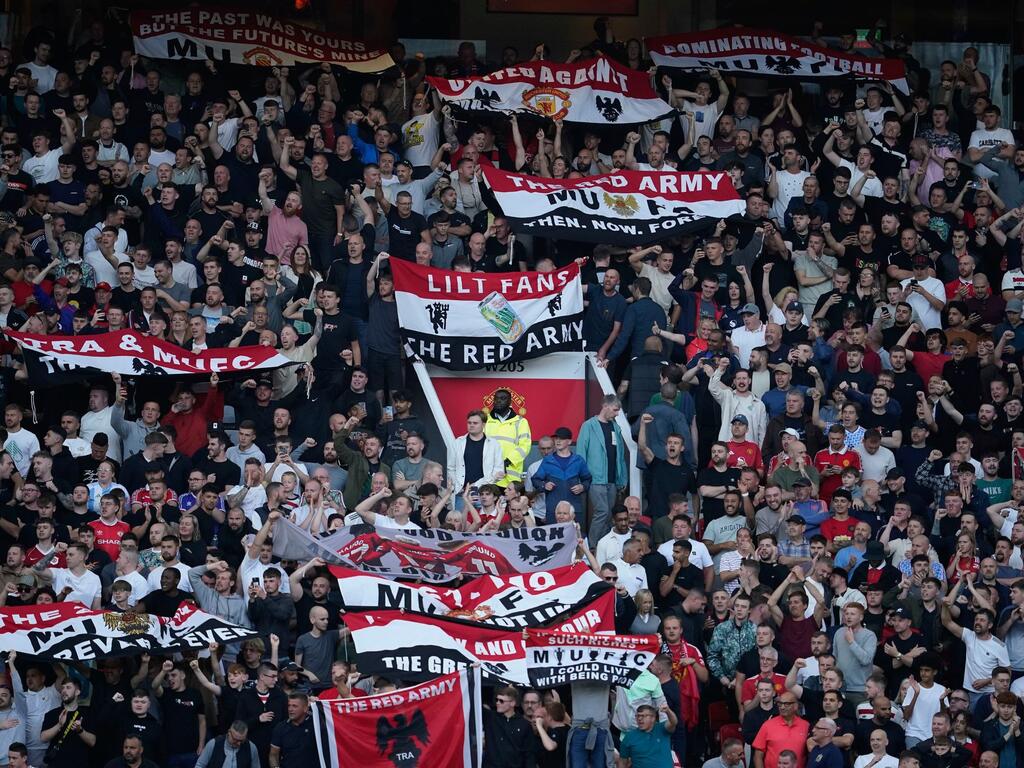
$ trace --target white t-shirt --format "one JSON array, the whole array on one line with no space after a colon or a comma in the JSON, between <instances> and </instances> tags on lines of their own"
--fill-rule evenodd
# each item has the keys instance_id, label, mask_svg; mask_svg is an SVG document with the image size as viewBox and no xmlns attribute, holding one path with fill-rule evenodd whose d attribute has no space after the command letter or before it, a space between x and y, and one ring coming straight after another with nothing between
<instances>
[{"instance_id":1,"label":"white t-shirt","mask_svg":"<svg viewBox=\"0 0 1024 768\"><path fill-rule=\"evenodd\" d=\"M669 288L676 276L671 273L662 273L657 267L646 263L642 265L640 276L648 278L651 282L652 289L650 296L653 300L665 310L667 315L675 301L669 292Z\"/></svg>"},{"instance_id":2,"label":"white t-shirt","mask_svg":"<svg viewBox=\"0 0 1024 768\"><path fill-rule=\"evenodd\" d=\"M40 446L37 436L25 428L21 428L16 432L9 432L7 440L4 445L4 449L10 454L18 470L23 477L28 474L32 454L40 450Z\"/></svg>"},{"instance_id":3,"label":"white t-shirt","mask_svg":"<svg viewBox=\"0 0 1024 768\"><path fill-rule=\"evenodd\" d=\"M1024 272L1019 268L1008 271L1005 273L1001 283L1001 291L1009 290L1020 291L1024 291Z\"/></svg>"},{"instance_id":4,"label":"white t-shirt","mask_svg":"<svg viewBox=\"0 0 1024 768\"><path fill-rule=\"evenodd\" d=\"M997 128L990 130L980 127L971 133L968 148L986 150L1003 142L1014 145L1016 141L1011 131L1005 128ZM987 179L995 178L997 174L980 163L974 166L974 176Z\"/></svg>"},{"instance_id":5,"label":"white t-shirt","mask_svg":"<svg viewBox=\"0 0 1024 768\"><path fill-rule=\"evenodd\" d=\"M865 122L870 129L872 133L877 134L881 132L883 125L883 120L885 113L890 110L886 106L882 106L877 109L873 110L865 108L863 111Z\"/></svg>"},{"instance_id":6,"label":"white t-shirt","mask_svg":"<svg viewBox=\"0 0 1024 768\"><path fill-rule=\"evenodd\" d=\"M282 593L290 593L290 584L287 575L281 566L273 563L265 565L258 560L252 558L247 554L245 555L239 569L243 594L247 596L251 581L256 580L260 588L264 588L263 579L263 573L270 567L276 568L282 575L280 589Z\"/></svg>"},{"instance_id":7,"label":"white t-shirt","mask_svg":"<svg viewBox=\"0 0 1024 768\"><path fill-rule=\"evenodd\" d=\"M621 559L623 546L632 536L631 529L624 534L620 534L614 530L611 530L599 541L596 550L596 557L599 564ZM671 542L667 542L670 544L669 555L671 557Z\"/></svg>"},{"instance_id":8,"label":"white t-shirt","mask_svg":"<svg viewBox=\"0 0 1024 768\"><path fill-rule=\"evenodd\" d=\"M689 561L693 565L702 569L713 565L713 560L707 547L699 540L689 539L692 548ZM658 553L665 557L667 563L670 567L673 562L673 545L676 539L670 539L658 547Z\"/></svg>"},{"instance_id":9,"label":"white t-shirt","mask_svg":"<svg viewBox=\"0 0 1024 768\"><path fill-rule=\"evenodd\" d=\"M720 114L716 102L711 102L703 106L699 106L693 101L684 101L684 110L694 113L694 125L696 136L686 138L695 143L697 138L701 136L713 137L716 124ZM683 114L679 117L685 133L688 127L688 121Z\"/></svg>"},{"instance_id":10,"label":"white t-shirt","mask_svg":"<svg viewBox=\"0 0 1024 768\"><path fill-rule=\"evenodd\" d=\"M119 580L123 580L131 585L131 592L128 599L128 604L133 607L138 601L143 599L151 590L145 577L137 570L127 574L115 576L115 581Z\"/></svg>"},{"instance_id":11,"label":"white t-shirt","mask_svg":"<svg viewBox=\"0 0 1024 768\"><path fill-rule=\"evenodd\" d=\"M55 80L58 70L52 66L48 65L39 65L32 62L20 64L18 68L23 68L28 69L31 73L32 78L36 79L36 85L34 89L37 93L42 95L54 89Z\"/></svg>"},{"instance_id":12,"label":"white t-shirt","mask_svg":"<svg viewBox=\"0 0 1024 768\"><path fill-rule=\"evenodd\" d=\"M794 174L786 170L775 172L778 196L774 202L771 211L771 217L781 222L784 220L784 215L789 203L792 198L803 194L803 183L811 175L806 171L801 170Z\"/></svg>"},{"instance_id":13,"label":"white t-shirt","mask_svg":"<svg viewBox=\"0 0 1024 768\"><path fill-rule=\"evenodd\" d=\"M90 608L101 593L102 587L99 577L92 572L87 570L80 576L75 576L68 568L50 568L53 578L53 588L55 593L60 594L64 588L70 586L72 590L66 597L66 601L76 601Z\"/></svg>"},{"instance_id":14,"label":"white t-shirt","mask_svg":"<svg viewBox=\"0 0 1024 768\"><path fill-rule=\"evenodd\" d=\"M762 323L757 330L753 331L748 330L745 326L738 327L732 331L731 340L732 345L736 347L736 355L740 365L743 368L747 368L749 364L750 355L754 348L765 345L765 325Z\"/></svg>"},{"instance_id":15,"label":"white t-shirt","mask_svg":"<svg viewBox=\"0 0 1024 768\"><path fill-rule=\"evenodd\" d=\"M116 270L98 250L94 250L86 253L84 258L85 262L92 266L96 276L96 283L107 282L112 288L119 285ZM126 254L118 251L115 255L119 264L126 263L130 260Z\"/></svg>"},{"instance_id":16,"label":"white t-shirt","mask_svg":"<svg viewBox=\"0 0 1024 768\"><path fill-rule=\"evenodd\" d=\"M421 527L410 520L403 524L400 524L386 515L374 513L374 526L381 528L403 529L407 528L412 529L420 529Z\"/></svg>"},{"instance_id":17,"label":"white t-shirt","mask_svg":"<svg viewBox=\"0 0 1024 768\"><path fill-rule=\"evenodd\" d=\"M250 488L242 502L241 507L247 518L252 524L254 528L258 530L263 524L256 510L267 502L267 497L265 489L261 484L257 486ZM241 491L242 486L233 486L226 491L225 496L229 497Z\"/></svg>"},{"instance_id":18,"label":"white t-shirt","mask_svg":"<svg viewBox=\"0 0 1024 768\"><path fill-rule=\"evenodd\" d=\"M648 589L648 584L646 571L640 563L628 564L620 558L611 562L617 570L618 583L623 585L626 589L630 597L635 597L636 593L641 589Z\"/></svg>"},{"instance_id":19,"label":"white t-shirt","mask_svg":"<svg viewBox=\"0 0 1024 768\"><path fill-rule=\"evenodd\" d=\"M899 764L899 760L891 755L887 754L873 765L877 768L898 768ZM854 764L854 768L864 768L871 763L874 758L873 753L860 756L856 759ZM928 738L932 737L929 734Z\"/></svg>"},{"instance_id":20,"label":"white t-shirt","mask_svg":"<svg viewBox=\"0 0 1024 768\"><path fill-rule=\"evenodd\" d=\"M862 188L861 194L866 197L883 197L883 189L881 181L876 177L867 179ZM842 159L839 166L848 169L851 173L851 178L849 188L852 189L859 181L864 174L856 166L856 164L848 160Z\"/></svg>"},{"instance_id":21,"label":"white t-shirt","mask_svg":"<svg viewBox=\"0 0 1024 768\"><path fill-rule=\"evenodd\" d=\"M920 686L920 693L910 719L907 723L906 735L922 740L932 738L931 723L933 715L941 710L941 701L945 691L945 687L934 682L931 688ZM902 706L908 706L913 699L914 693L913 689L908 689L902 702Z\"/></svg>"},{"instance_id":22,"label":"white t-shirt","mask_svg":"<svg viewBox=\"0 0 1024 768\"><path fill-rule=\"evenodd\" d=\"M37 184L54 182L58 177L58 158L65 153L63 148L59 147L49 151L41 157L33 156L24 162L23 170L31 176Z\"/></svg>"},{"instance_id":23,"label":"white t-shirt","mask_svg":"<svg viewBox=\"0 0 1024 768\"><path fill-rule=\"evenodd\" d=\"M121 438L111 425L112 406L108 406L97 412L87 411L81 418L80 436L84 439L91 441L97 432L103 432L107 434L109 439L108 457L120 463L122 457L121 444Z\"/></svg>"},{"instance_id":24,"label":"white t-shirt","mask_svg":"<svg viewBox=\"0 0 1024 768\"><path fill-rule=\"evenodd\" d=\"M963 682L963 687L970 692L978 693L991 692L995 689L990 682L985 688L975 689L972 683L976 680L990 678L994 666L1009 666L1008 652L1004 643L993 635L984 641L979 640L976 634L971 629L963 629L962 639L966 648L965 668Z\"/></svg>"},{"instance_id":25,"label":"white t-shirt","mask_svg":"<svg viewBox=\"0 0 1024 768\"><path fill-rule=\"evenodd\" d=\"M402 127L403 144L406 159L415 166L423 167L429 165L439 145L439 122L431 112L424 115L412 117Z\"/></svg>"},{"instance_id":26,"label":"white t-shirt","mask_svg":"<svg viewBox=\"0 0 1024 768\"><path fill-rule=\"evenodd\" d=\"M173 568L179 572L180 576L178 587L179 590L192 593L193 589L188 577L189 567L181 563L171 566L160 566L151 570L147 578L147 584L150 591L158 591L161 587L161 578L162 574L167 567Z\"/></svg>"},{"instance_id":27,"label":"white t-shirt","mask_svg":"<svg viewBox=\"0 0 1024 768\"><path fill-rule=\"evenodd\" d=\"M913 293L906 300L921 319L922 324L925 330L936 328L941 328L941 311L934 308L930 302L918 293ZM945 287L939 279L933 277L929 277L918 281L921 287L944 304L946 300ZM912 278L907 278L901 281L901 287L906 288Z\"/></svg>"}]
</instances>

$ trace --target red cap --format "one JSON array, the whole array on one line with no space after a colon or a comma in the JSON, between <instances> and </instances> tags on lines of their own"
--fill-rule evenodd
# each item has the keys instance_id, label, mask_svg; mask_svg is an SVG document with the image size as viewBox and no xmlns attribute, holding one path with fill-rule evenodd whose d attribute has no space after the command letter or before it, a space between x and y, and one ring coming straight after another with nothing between
<instances>
[{"instance_id":1,"label":"red cap","mask_svg":"<svg viewBox=\"0 0 1024 768\"><path fill-rule=\"evenodd\" d=\"M104 290L108 292L112 290L110 284L106 282L101 282L96 285L95 290L96 291Z\"/></svg>"}]
</instances>

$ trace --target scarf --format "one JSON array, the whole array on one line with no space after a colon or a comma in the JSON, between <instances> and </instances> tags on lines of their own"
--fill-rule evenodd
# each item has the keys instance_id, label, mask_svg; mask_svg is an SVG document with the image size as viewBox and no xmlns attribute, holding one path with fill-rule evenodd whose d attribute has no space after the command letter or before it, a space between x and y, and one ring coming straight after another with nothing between
<instances>
[{"instance_id":1,"label":"scarf","mask_svg":"<svg viewBox=\"0 0 1024 768\"><path fill-rule=\"evenodd\" d=\"M680 689L680 699L681 705L680 718L689 730L695 728L699 721L699 710L700 692L697 677L691 665L686 665L681 662L686 659L693 659L699 663L704 663L699 650L689 644L684 639L674 647L666 643L665 648L672 659L672 674Z\"/></svg>"}]
</instances>

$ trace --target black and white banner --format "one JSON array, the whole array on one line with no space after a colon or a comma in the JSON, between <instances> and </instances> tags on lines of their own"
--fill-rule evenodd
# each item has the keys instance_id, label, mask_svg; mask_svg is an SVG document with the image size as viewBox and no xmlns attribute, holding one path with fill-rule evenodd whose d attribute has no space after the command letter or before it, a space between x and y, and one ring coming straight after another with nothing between
<instances>
[{"instance_id":1,"label":"black and white banner","mask_svg":"<svg viewBox=\"0 0 1024 768\"><path fill-rule=\"evenodd\" d=\"M394 277L400 325L412 354L428 362L452 370L477 370L487 366L536 357L554 352L583 350L582 326L583 302L579 267L575 264L551 272L469 273L430 268L392 258L391 267Z\"/></svg>"},{"instance_id":2,"label":"black and white banner","mask_svg":"<svg viewBox=\"0 0 1024 768\"><path fill-rule=\"evenodd\" d=\"M550 688L581 681L600 682L615 686L630 686L660 651L661 640L655 635L609 635L570 633L536 629L527 631L526 648L526 663L531 686L542 688Z\"/></svg>"},{"instance_id":3,"label":"black and white banner","mask_svg":"<svg viewBox=\"0 0 1024 768\"><path fill-rule=\"evenodd\" d=\"M587 626L589 609L566 618L564 624L546 629L505 630L448 618L403 613L398 611L348 612L343 619L350 631L358 654L360 672L416 680L450 673L478 662L485 677L512 684L551 687L574 681L608 682L612 684L629 686L657 654L661 644L655 636L620 636L594 633L597 629ZM557 664L565 665L567 670L554 669Z\"/></svg>"},{"instance_id":4,"label":"black and white banner","mask_svg":"<svg viewBox=\"0 0 1024 768\"><path fill-rule=\"evenodd\" d=\"M457 589L446 589L402 583L338 567L330 567L337 580L346 610L394 610L461 619L507 629L545 626L564 614L588 606L597 610L601 620L592 627L593 631L614 631L614 590L585 564L579 563L572 566L509 576L482 576Z\"/></svg>"},{"instance_id":5,"label":"black and white banner","mask_svg":"<svg viewBox=\"0 0 1024 768\"><path fill-rule=\"evenodd\" d=\"M482 173L514 231L542 236L628 246L664 240L743 212L746 204L739 198L726 172L680 172L626 171L577 179L547 179L512 173L493 168L484 168Z\"/></svg>"},{"instance_id":6,"label":"black and white banner","mask_svg":"<svg viewBox=\"0 0 1024 768\"><path fill-rule=\"evenodd\" d=\"M553 525L481 534L463 533L438 529L395 528L355 526L318 539L289 521L281 519L273 527L274 554L283 559L304 561L319 556L327 563L387 578L418 579L431 584L450 582L462 574L505 576L551 569L571 564L577 544L575 524Z\"/></svg>"},{"instance_id":7,"label":"black and white banner","mask_svg":"<svg viewBox=\"0 0 1024 768\"><path fill-rule=\"evenodd\" d=\"M712 69L744 76L776 76L803 79L850 77L865 80L887 81L904 93L909 93L904 62L898 59L871 58L845 53L772 31L738 27L720 28L685 34L646 38L645 43L655 65L694 71Z\"/></svg>"},{"instance_id":8,"label":"black and white banner","mask_svg":"<svg viewBox=\"0 0 1024 768\"><path fill-rule=\"evenodd\" d=\"M494 72L484 76L461 79L427 78L442 100L468 110L532 113L554 120L605 125L647 123L673 112L672 107L659 97L646 73L629 69L606 57L568 64L545 61L528 62Z\"/></svg>"},{"instance_id":9,"label":"black and white banner","mask_svg":"<svg viewBox=\"0 0 1024 768\"><path fill-rule=\"evenodd\" d=\"M154 653L165 654L188 650L204 650L212 643L227 644L257 636L256 632L228 622L198 609L190 602L182 604L171 618L129 612L123 613L93 610L73 601L46 605L0 608L0 649L49 660L80 661Z\"/></svg>"}]
</instances>

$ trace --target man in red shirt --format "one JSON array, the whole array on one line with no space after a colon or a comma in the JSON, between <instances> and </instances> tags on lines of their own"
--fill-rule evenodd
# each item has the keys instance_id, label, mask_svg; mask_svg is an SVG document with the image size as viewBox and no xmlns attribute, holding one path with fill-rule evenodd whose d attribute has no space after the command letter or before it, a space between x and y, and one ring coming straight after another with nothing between
<instances>
[{"instance_id":1,"label":"man in red shirt","mask_svg":"<svg viewBox=\"0 0 1024 768\"><path fill-rule=\"evenodd\" d=\"M814 458L814 465L820 476L819 498L825 502L830 504L834 491L841 486L841 472L850 466L861 470L861 460L859 455L856 451L848 449L845 443L846 433L842 424L836 423L829 427L827 435L828 447L819 451Z\"/></svg>"},{"instance_id":2,"label":"man in red shirt","mask_svg":"<svg viewBox=\"0 0 1024 768\"><path fill-rule=\"evenodd\" d=\"M778 698L779 715L771 718L762 725L752 745L753 750L752 761L753 768L778 768L780 752L791 750L797 757L797 768L803 768L806 762L807 752L807 740L810 728L808 722L797 716L797 698L792 692L787 690Z\"/></svg>"},{"instance_id":3,"label":"man in red shirt","mask_svg":"<svg viewBox=\"0 0 1024 768\"><path fill-rule=\"evenodd\" d=\"M747 439L749 424L747 417L741 414L735 416L731 422L731 433L732 439L726 443L728 449L727 466L740 468L749 467L754 468L763 478L764 470L764 465L759 445Z\"/></svg>"},{"instance_id":4,"label":"man in red shirt","mask_svg":"<svg viewBox=\"0 0 1024 768\"><path fill-rule=\"evenodd\" d=\"M210 389L203 398L201 404L197 404L197 398L190 386L186 385L178 393L177 398L170 410L160 421L165 425L173 425L177 432L176 447L183 455L190 456L207 445L207 434L210 422L219 421L223 418L223 396L218 389L219 378L217 373L212 373L210 379Z\"/></svg>"},{"instance_id":5,"label":"man in red shirt","mask_svg":"<svg viewBox=\"0 0 1024 768\"><path fill-rule=\"evenodd\" d=\"M852 503L852 497L849 491L839 488L833 492L831 503L832 517L821 524L820 533L829 541L830 551L834 553L850 544L856 525L859 521L848 514Z\"/></svg>"},{"instance_id":6,"label":"man in red shirt","mask_svg":"<svg viewBox=\"0 0 1024 768\"><path fill-rule=\"evenodd\" d=\"M129 524L118 518L119 504L112 494L104 494L100 501L100 518L87 524L95 531L95 548L106 553L112 561L117 559L120 552L120 543L122 536L131 530Z\"/></svg>"}]
</instances>

